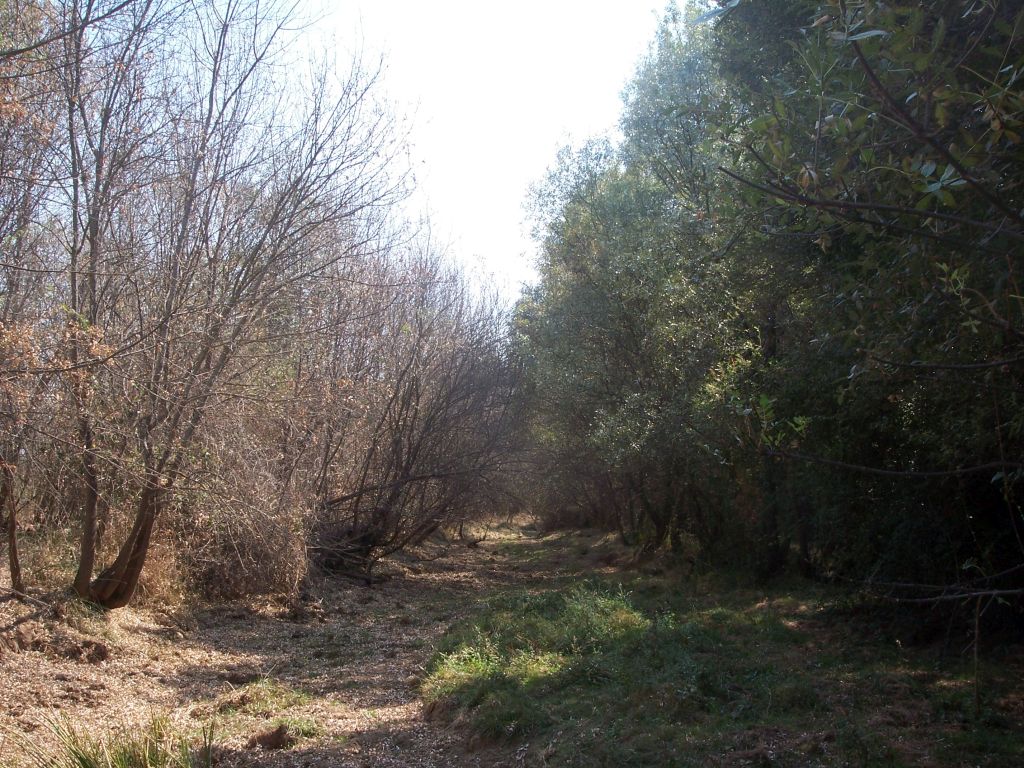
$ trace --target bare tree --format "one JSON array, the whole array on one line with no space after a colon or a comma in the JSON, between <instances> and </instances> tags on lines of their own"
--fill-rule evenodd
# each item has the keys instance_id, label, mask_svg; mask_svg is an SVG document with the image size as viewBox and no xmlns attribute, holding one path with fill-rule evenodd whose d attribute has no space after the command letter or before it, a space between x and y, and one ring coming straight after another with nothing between
<instances>
[{"instance_id":1,"label":"bare tree","mask_svg":"<svg viewBox=\"0 0 1024 768\"><path fill-rule=\"evenodd\" d=\"M366 574L380 557L420 542L443 526L453 526L476 512L488 488L500 472L514 426L511 394L516 381L515 367L503 353L505 319L498 305L474 294L471 288L430 252L412 256L402 270L417 280L403 287L383 315L383 333L363 335L376 342L374 366L367 366L360 402L366 407L359 427L349 430L346 455L358 457L344 466L334 466L333 492L321 499L315 539L321 561L334 569Z\"/></svg>"},{"instance_id":2,"label":"bare tree","mask_svg":"<svg viewBox=\"0 0 1024 768\"><path fill-rule=\"evenodd\" d=\"M400 189L387 174L396 139L383 113L374 111L370 93L376 74L356 66L337 84L322 70L303 93L295 83L278 79L275 66L287 19L268 15L262 6L235 1L203 7L194 17L191 82L177 90L186 99L173 105L167 176L145 190L144 210L150 210L152 229L133 235L133 242L152 243L146 286L140 286L131 299L143 309L131 334L138 350L117 372L140 396L134 421L136 462L142 473L134 523L115 559L90 585L90 598L110 608L126 604L137 585L155 523L175 484L188 470L189 452L208 413L225 400L238 397L252 366L246 352L257 349L280 308L302 295L306 283L315 283L331 265L355 256L371 238Z\"/></svg>"},{"instance_id":3,"label":"bare tree","mask_svg":"<svg viewBox=\"0 0 1024 768\"><path fill-rule=\"evenodd\" d=\"M41 320L40 288L48 272L40 249L41 233L36 223L48 188L46 168L55 117L52 74L43 64L53 55L48 46L39 45L28 54L0 59L0 241L5 245L0 262L0 460L0 519L6 510L7 547L12 588L17 594L25 593L18 549L18 478L23 467L33 416L46 390L47 380L37 374L46 333ZM0 24L8 40L16 41L45 33L46 26L41 7L30 3L11 3L0 10Z\"/></svg>"},{"instance_id":4,"label":"bare tree","mask_svg":"<svg viewBox=\"0 0 1024 768\"><path fill-rule=\"evenodd\" d=\"M395 211L406 191L401 130L376 95L379 67L299 61L290 7L247 0L93 2L62 0L40 7L40 26L0 55L0 68L25 67L43 120L32 128L0 109L0 229L15 245L1 268L0 395L4 425L0 499L8 509L13 569L16 496L36 506L36 519L52 527L80 523L76 592L109 609L126 605L139 585L154 536L176 536L180 560L228 592L293 587L302 573L308 531L345 530L330 546L356 553L360 568L472 513L495 478L507 440L514 369L501 349L505 317L496 303L481 299ZM215 574L226 557L244 564L237 585Z\"/></svg>"}]
</instances>

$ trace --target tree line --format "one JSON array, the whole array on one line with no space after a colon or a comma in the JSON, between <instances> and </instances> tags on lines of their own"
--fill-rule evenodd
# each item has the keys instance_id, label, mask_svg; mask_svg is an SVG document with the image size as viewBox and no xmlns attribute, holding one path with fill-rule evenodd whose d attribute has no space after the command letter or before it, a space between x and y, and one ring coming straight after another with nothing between
<instances>
[{"instance_id":1,"label":"tree line","mask_svg":"<svg viewBox=\"0 0 1024 768\"><path fill-rule=\"evenodd\" d=\"M6 0L0 8L0 510L4 514L12 589L23 594L27 587L19 556L19 531L28 530L44 547L74 547L76 593L108 609L124 606L145 582L144 564L160 549L189 583L211 595L294 590L310 564L366 575L379 558L465 519L502 492L500 474L514 419L517 367L510 354L501 303L469 285L423 228L407 222L400 207L409 190L403 128L380 92L381 67L309 48L291 5L243 0Z\"/></svg>"},{"instance_id":2,"label":"tree line","mask_svg":"<svg viewBox=\"0 0 1024 768\"><path fill-rule=\"evenodd\" d=\"M960 599L975 595L1019 602L1024 570L1024 520L1021 507L1024 347L1021 247L1024 236L1024 44L1024 8L1002 0L880 3L873 0L733 0L668 10L643 62L625 91L620 141L596 140L564 152L533 198L542 277L517 305L514 333L527 370L524 391L533 411L533 460L546 469L540 494L554 524L600 524L615 528L642 552L668 548L699 566L739 568L765 578L791 566L823 578L855 580L905 600Z\"/></svg>"},{"instance_id":3,"label":"tree line","mask_svg":"<svg viewBox=\"0 0 1024 768\"><path fill-rule=\"evenodd\" d=\"M615 528L641 557L666 549L698 568L735 568L766 578L792 566L816 577L866 582L900 600L1002 599L1019 608L1024 562L1021 378L1024 361L1020 278L1024 11L1006 0L877 3L870 0L733 0L669 9L625 94L619 137L564 150L532 198L541 274L508 318L498 299L468 284L429 236L401 213L409 188L403 130L380 93L380 66L309 50L288 6L240 0L6 0L0 6L0 487L12 590L27 590L18 534L34 548L73 552L72 585L81 597L110 608L125 605L146 582L154 556L209 596L295 590L311 566L367 577L378 559L501 506L530 507L551 523Z\"/></svg>"}]
</instances>

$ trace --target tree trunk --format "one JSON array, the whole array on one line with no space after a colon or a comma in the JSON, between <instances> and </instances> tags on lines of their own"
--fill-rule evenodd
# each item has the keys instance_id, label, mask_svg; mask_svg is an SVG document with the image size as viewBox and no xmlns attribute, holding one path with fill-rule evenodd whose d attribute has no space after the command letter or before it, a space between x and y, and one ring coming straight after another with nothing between
<instances>
[{"instance_id":1,"label":"tree trunk","mask_svg":"<svg viewBox=\"0 0 1024 768\"><path fill-rule=\"evenodd\" d=\"M801 573L806 577L812 579L815 575L815 564L811 554L810 544L811 540L811 507L806 499L801 499L797 503L796 509L797 513L798 537Z\"/></svg>"},{"instance_id":2,"label":"tree trunk","mask_svg":"<svg viewBox=\"0 0 1024 768\"><path fill-rule=\"evenodd\" d=\"M73 584L75 592L83 599L91 599L90 584L95 564L97 540L98 477L96 467L94 437L92 429L83 416L81 424L81 434L83 441L82 468L85 485L85 492L80 549L79 566Z\"/></svg>"},{"instance_id":3,"label":"tree trunk","mask_svg":"<svg viewBox=\"0 0 1024 768\"><path fill-rule=\"evenodd\" d=\"M99 574L89 587L89 599L106 609L114 609L126 606L135 593L148 552L152 533L160 508L165 490L159 486L159 479L153 475L149 475L140 496L138 508L132 530L122 546L115 561L106 569Z\"/></svg>"},{"instance_id":4,"label":"tree trunk","mask_svg":"<svg viewBox=\"0 0 1024 768\"><path fill-rule=\"evenodd\" d=\"M684 554L683 535L687 528L688 516L686 488L673 492L673 499L671 513L671 526L669 536L671 550L676 556Z\"/></svg>"},{"instance_id":5,"label":"tree trunk","mask_svg":"<svg viewBox=\"0 0 1024 768\"><path fill-rule=\"evenodd\" d=\"M7 525L7 542L9 561L9 568L12 591L19 597L25 595L25 587L22 574L18 549L17 536L17 511L13 496L14 478L14 468L10 463L0 462L0 515L2 515L4 508L8 508Z\"/></svg>"},{"instance_id":6,"label":"tree trunk","mask_svg":"<svg viewBox=\"0 0 1024 768\"><path fill-rule=\"evenodd\" d=\"M766 457L762 464L765 495L759 522L759 536L760 560L757 564L758 578L767 579L779 574L785 564L785 547L781 540L779 521L780 514L779 491L779 484L775 465Z\"/></svg>"}]
</instances>

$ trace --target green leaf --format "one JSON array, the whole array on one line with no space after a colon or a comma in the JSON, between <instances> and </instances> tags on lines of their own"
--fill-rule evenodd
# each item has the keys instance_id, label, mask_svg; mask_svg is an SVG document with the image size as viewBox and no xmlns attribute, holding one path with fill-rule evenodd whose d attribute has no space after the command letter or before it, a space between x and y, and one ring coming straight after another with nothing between
<instances>
[{"instance_id":1,"label":"green leaf","mask_svg":"<svg viewBox=\"0 0 1024 768\"><path fill-rule=\"evenodd\" d=\"M883 30L870 30L868 31L862 32L843 38L848 41L852 42L875 37L887 36L891 33Z\"/></svg>"},{"instance_id":2,"label":"green leaf","mask_svg":"<svg viewBox=\"0 0 1024 768\"><path fill-rule=\"evenodd\" d=\"M933 52L937 51L945 38L946 30L945 20L940 17L934 31L932 41L931 51Z\"/></svg>"}]
</instances>

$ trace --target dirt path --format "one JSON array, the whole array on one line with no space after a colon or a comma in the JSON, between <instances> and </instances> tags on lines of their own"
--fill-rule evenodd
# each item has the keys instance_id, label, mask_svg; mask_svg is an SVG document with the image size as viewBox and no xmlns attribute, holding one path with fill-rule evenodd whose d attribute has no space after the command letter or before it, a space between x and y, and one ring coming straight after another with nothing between
<instances>
[{"instance_id":1,"label":"dirt path","mask_svg":"<svg viewBox=\"0 0 1024 768\"><path fill-rule=\"evenodd\" d=\"M517 586L543 587L567 575L551 545L508 527L493 531L476 549L453 546L446 555L430 561L405 560L387 565L391 579L371 587L324 583L318 586L317 600L294 609L271 604L162 613L135 610L65 616L58 621L9 601L0 608L0 762L20 763L19 735L41 746L54 738L48 723L61 714L96 736L119 725L132 728L166 716L177 728L194 732L213 721L220 765L319 766L514 766L515 754L467 752L460 728L425 719L417 691L418 680L436 642L452 624L490 596ZM274 725L285 722L294 740L286 749L266 749L253 742L259 734L272 743Z\"/></svg>"}]
</instances>

